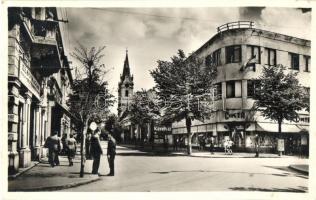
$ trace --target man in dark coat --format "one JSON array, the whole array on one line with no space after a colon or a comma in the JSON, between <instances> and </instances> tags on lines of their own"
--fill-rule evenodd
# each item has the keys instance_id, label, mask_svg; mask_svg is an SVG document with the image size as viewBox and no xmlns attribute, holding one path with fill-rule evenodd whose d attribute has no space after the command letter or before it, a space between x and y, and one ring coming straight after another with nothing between
<instances>
[{"instance_id":1,"label":"man in dark coat","mask_svg":"<svg viewBox=\"0 0 316 200\"><path fill-rule=\"evenodd\" d=\"M110 169L110 174L109 172L108 176L114 176L114 161L116 153L116 142L113 136L111 135L108 136L108 141L107 156Z\"/></svg>"},{"instance_id":2,"label":"man in dark coat","mask_svg":"<svg viewBox=\"0 0 316 200\"><path fill-rule=\"evenodd\" d=\"M60 164L58 155L61 150L61 141L59 137L58 138L58 133L56 130L52 135L47 138L45 142L44 147L49 149L49 162L52 167L53 167Z\"/></svg>"},{"instance_id":3,"label":"man in dark coat","mask_svg":"<svg viewBox=\"0 0 316 200\"><path fill-rule=\"evenodd\" d=\"M101 154L103 154L102 148L100 142L100 131L97 129L91 138L91 145L90 152L93 158L92 174L98 174L98 171L100 163Z\"/></svg>"}]
</instances>

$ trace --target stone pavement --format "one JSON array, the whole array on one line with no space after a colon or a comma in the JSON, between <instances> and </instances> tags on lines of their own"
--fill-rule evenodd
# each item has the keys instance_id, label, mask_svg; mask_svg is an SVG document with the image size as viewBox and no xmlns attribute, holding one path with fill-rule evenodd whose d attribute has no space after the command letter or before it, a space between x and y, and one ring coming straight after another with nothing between
<instances>
[{"instance_id":1,"label":"stone pavement","mask_svg":"<svg viewBox=\"0 0 316 200\"><path fill-rule=\"evenodd\" d=\"M68 160L65 156L60 156L60 166L51 167L46 159L44 159L33 167L16 177L8 180L8 191L45 191L58 190L72 187L93 182L99 180L99 176L91 174L92 168L92 160L87 160L85 166L85 174L83 178L80 178L80 155L77 155L74 161L74 165L70 167Z\"/></svg>"}]
</instances>

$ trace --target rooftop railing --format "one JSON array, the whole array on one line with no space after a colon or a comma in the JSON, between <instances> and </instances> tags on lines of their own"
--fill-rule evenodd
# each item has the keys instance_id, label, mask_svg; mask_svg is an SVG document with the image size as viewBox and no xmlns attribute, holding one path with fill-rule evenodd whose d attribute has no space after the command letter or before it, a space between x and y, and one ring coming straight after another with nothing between
<instances>
[{"instance_id":1,"label":"rooftop railing","mask_svg":"<svg viewBox=\"0 0 316 200\"><path fill-rule=\"evenodd\" d=\"M221 32L228 30L234 29L247 28L254 28L254 22L250 21L236 21L238 22L233 22L227 23L218 27L217 26L217 31L218 33Z\"/></svg>"}]
</instances>

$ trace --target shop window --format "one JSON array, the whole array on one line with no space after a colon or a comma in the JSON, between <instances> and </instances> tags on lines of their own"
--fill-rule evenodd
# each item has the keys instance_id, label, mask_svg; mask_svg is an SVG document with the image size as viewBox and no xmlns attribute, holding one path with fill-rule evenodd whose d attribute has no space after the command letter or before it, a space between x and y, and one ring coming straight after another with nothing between
<instances>
[{"instance_id":1,"label":"shop window","mask_svg":"<svg viewBox=\"0 0 316 200\"><path fill-rule=\"evenodd\" d=\"M226 47L226 63L234 63L241 62L241 46L239 45L233 45L235 46L230 46Z\"/></svg>"},{"instance_id":2,"label":"shop window","mask_svg":"<svg viewBox=\"0 0 316 200\"><path fill-rule=\"evenodd\" d=\"M299 54L291 53L289 53L291 61L291 69L295 70L299 70Z\"/></svg>"},{"instance_id":3,"label":"shop window","mask_svg":"<svg viewBox=\"0 0 316 200\"><path fill-rule=\"evenodd\" d=\"M272 66L276 65L276 51L275 49L271 49L267 48L266 51L267 59L266 64Z\"/></svg>"},{"instance_id":4,"label":"shop window","mask_svg":"<svg viewBox=\"0 0 316 200\"><path fill-rule=\"evenodd\" d=\"M229 81L227 82L226 83L226 96L227 98L231 98L235 97L235 81Z\"/></svg>"},{"instance_id":5,"label":"shop window","mask_svg":"<svg viewBox=\"0 0 316 200\"><path fill-rule=\"evenodd\" d=\"M310 72L310 56L304 56L305 62L305 70L303 71L307 72Z\"/></svg>"}]
</instances>

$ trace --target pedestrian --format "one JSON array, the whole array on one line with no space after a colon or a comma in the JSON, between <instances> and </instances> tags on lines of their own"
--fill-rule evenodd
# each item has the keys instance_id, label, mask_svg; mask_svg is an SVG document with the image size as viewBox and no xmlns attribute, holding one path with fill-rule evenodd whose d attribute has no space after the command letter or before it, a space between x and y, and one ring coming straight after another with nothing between
<instances>
[{"instance_id":1,"label":"pedestrian","mask_svg":"<svg viewBox=\"0 0 316 200\"><path fill-rule=\"evenodd\" d=\"M88 133L85 141L86 145L85 143L86 157L86 159L90 160L92 159L91 154L91 150L90 152L91 148L91 133Z\"/></svg>"},{"instance_id":2,"label":"pedestrian","mask_svg":"<svg viewBox=\"0 0 316 200\"><path fill-rule=\"evenodd\" d=\"M107 175L110 176L114 176L114 161L116 153L116 142L113 136L111 135L109 135L108 138L108 142L107 155L110 171L111 172Z\"/></svg>"},{"instance_id":3,"label":"pedestrian","mask_svg":"<svg viewBox=\"0 0 316 200\"><path fill-rule=\"evenodd\" d=\"M212 139L210 139L210 153L213 154L214 154L214 144Z\"/></svg>"},{"instance_id":4,"label":"pedestrian","mask_svg":"<svg viewBox=\"0 0 316 200\"><path fill-rule=\"evenodd\" d=\"M91 138L91 145L90 152L93 159L92 174L98 174L98 171L100 163L101 154L103 154L102 148L100 143L100 139L99 137L100 131L97 129L94 133L92 137Z\"/></svg>"},{"instance_id":5,"label":"pedestrian","mask_svg":"<svg viewBox=\"0 0 316 200\"><path fill-rule=\"evenodd\" d=\"M62 138L61 139L62 147L63 147L61 151L61 155L67 155L67 150L68 152L67 145L67 134L63 134Z\"/></svg>"},{"instance_id":6,"label":"pedestrian","mask_svg":"<svg viewBox=\"0 0 316 200\"><path fill-rule=\"evenodd\" d=\"M58 131L54 131L52 135L47 138L45 142L44 147L49 149L49 162L52 167L57 166L60 164L58 155L62 148L62 146L60 138L58 136Z\"/></svg>"},{"instance_id":7,"label":"pedestrian","mask_svg":"<svg viewBox=\"0 0 316 200\"><path fill-rule=\"evenodd\" d=\"M227 147L230 155L232 155L233 154L232 147L234 143L233 142L230 138L228 141L228 146Z\"/></svg>"},{"instance_id":8,"label":"pedestrian","mask_svg":"<svg viewBox=\"0 0 316 200\"><path fill-rule=\"evenodd\" d=\"M77 146L77 143L73 136L73 134L70 134L70 137L67 141L67 151L69 163L69 166L73 166L73 159L75 158Z\"/></svg>"}]
</instances>

